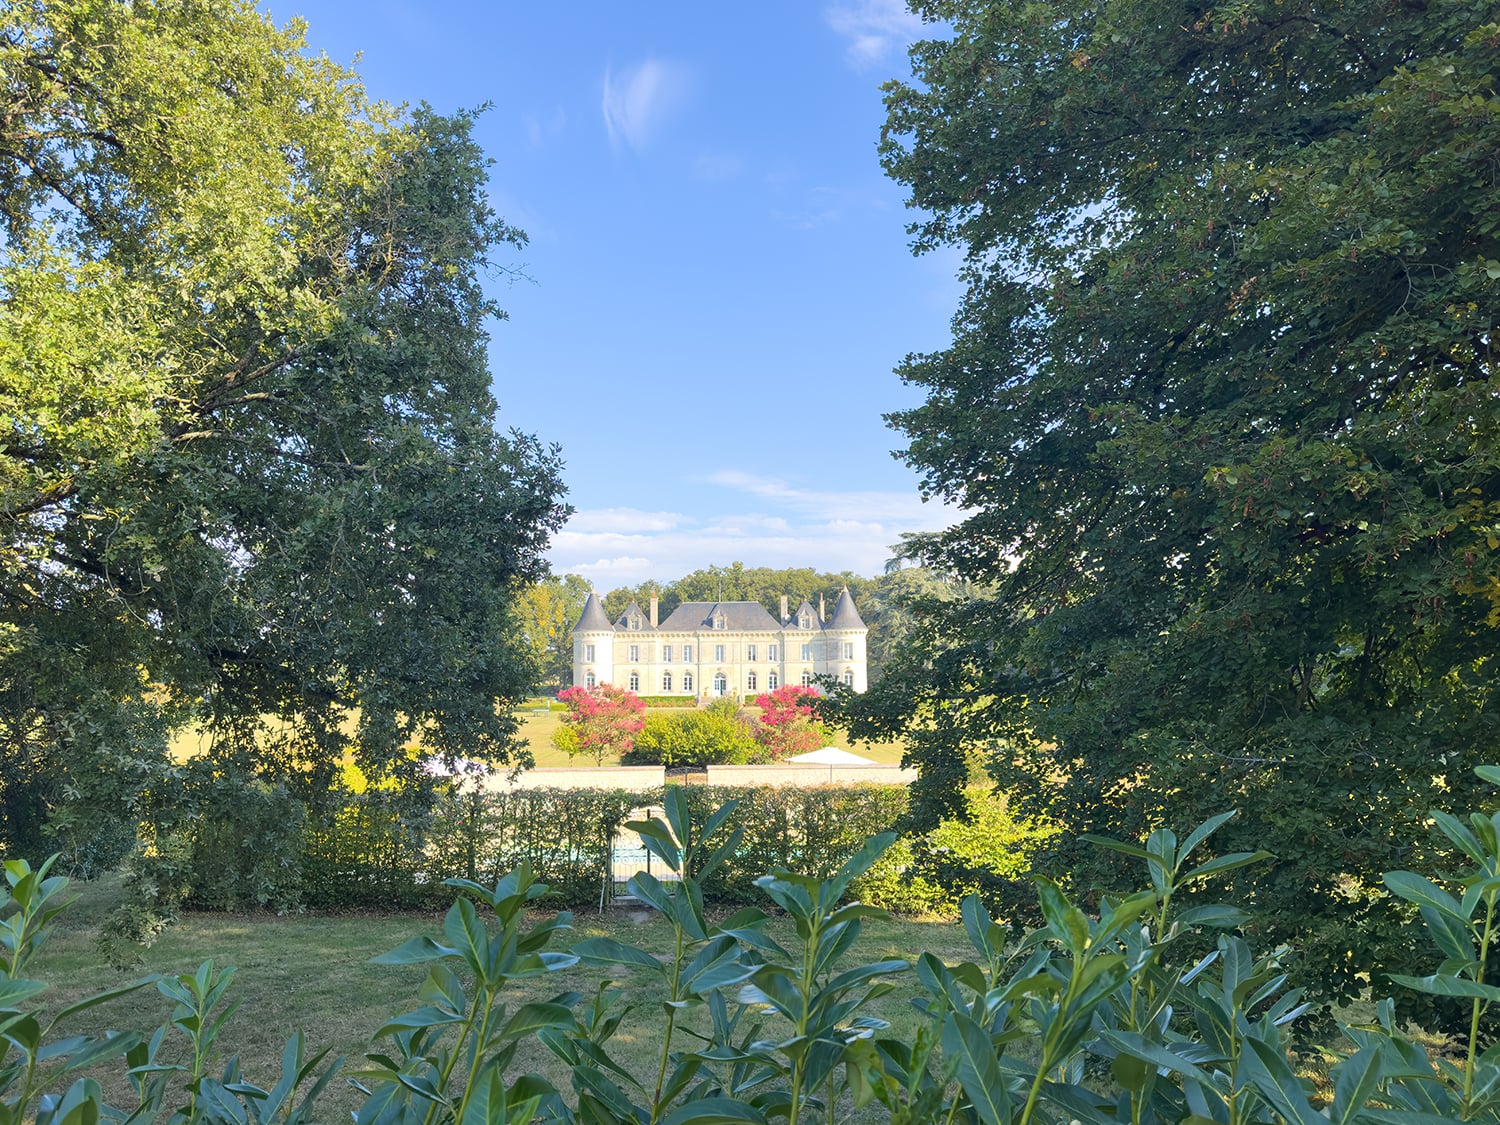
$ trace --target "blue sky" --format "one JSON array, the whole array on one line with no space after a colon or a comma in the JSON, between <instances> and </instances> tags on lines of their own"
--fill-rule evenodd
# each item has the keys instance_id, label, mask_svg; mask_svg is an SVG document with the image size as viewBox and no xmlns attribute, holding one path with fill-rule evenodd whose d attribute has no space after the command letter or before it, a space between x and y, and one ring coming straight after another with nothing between
<instances>
[{"instance_id":1,"label":"blue sky","mask_svg":"<svg viewBox=\"0 0 1500 1125\"><path fill-rule=\"evenodd\" d=\"M524 269L525 281L496 274L490 289L510 317L492 328L491 363L502 423L561 445L573 517L548 554L556 571L581 573L603 590L649 578L669 580L714 563L879 573L901 533L944 526L953 515L918 498L915 476L890 456L901 440L880 415L920 401L891 371L906 353L943 347L960 293L956 256L909 254L903 191L882 175L877 156L883 80L907 74L906 47L922 27L896 0L767 0L749 5L578 2L565 5L389 0L267 0L273 18L305 17L310 46L358 68L371 95L393 102L428 102L441 112L492 103L476 134L491 159L494 209L530 235L530 245L506 264Z\"/></svg>"}]
</instances>

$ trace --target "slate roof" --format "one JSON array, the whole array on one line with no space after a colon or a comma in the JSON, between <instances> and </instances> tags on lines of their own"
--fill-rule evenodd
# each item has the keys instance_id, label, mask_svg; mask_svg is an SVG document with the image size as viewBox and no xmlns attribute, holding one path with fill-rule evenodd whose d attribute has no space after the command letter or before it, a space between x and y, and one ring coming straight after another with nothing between
<instances>
[{"instance_id":1,"label":"slate roof","mask_svg":"<svg viewBox=\"0 0 1500 1125\"><path fill-rule=\"evenodd\" d=\"M777 631L780 627L772 615L758 602L739 601L735 602L686 602L679 605L659 626L659 631L674 631L689 632L711 628L711 620L716 610L722 613L725 620L725 631Z\"/></svg>"},{"instance_id":2,"label":"slate roof","mask_svg":"<svg viewBox=\"0 0 1500 1125\"><path fill-rule=\"evenodd\" d=\"M613 625L616 631L643 632L652 630L648 616L641 608L637 602L633 600ZM629 629L629 622L633 615L639 622L639 628L635 630Z\"/></svg>"},{"instance_id":3,"label":"slate roof","mask_svg":"<svg viewBox=\"0 0 1500 1125\"><path fill-rule=\"evenodd\" d=\"M792 615L784 627L790 629L797 629L801 627L797 624L805 611L810 614L812 622L811 629L823 629L823 623L818 613L811 605L808 600L804 599L800 606Z\"/></svg>"},{"instance_id":4,"label":"slate roof","mask_svg":"<svg viewBox=\"0 0 1500 1125\"><path fill-rule=\"evenodd\" d=\"M610 631L612 627L605 612L602 601L596 592L591 592L587 600L579 621L572 631L576 633L581 632Z\"/></svg>"},{"instance_id":5,"label":"slate roof","mask_svg":"<svg viewBox=\"0 0 1500 1125\"><path fill-rule=\"evenodd\" d=\"M856 608L852 597L847 587L842 590L836 603L831 617L827 625L828 629L862 629L866 627Z\"/></svg>"}]
</instances>

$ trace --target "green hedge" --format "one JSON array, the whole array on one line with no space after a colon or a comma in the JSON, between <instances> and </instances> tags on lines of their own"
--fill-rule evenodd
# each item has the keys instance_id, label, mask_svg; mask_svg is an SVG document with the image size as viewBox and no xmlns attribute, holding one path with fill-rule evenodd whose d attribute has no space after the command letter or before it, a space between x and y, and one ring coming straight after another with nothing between
<instances>
[{"instance_id":1,"label":"green hedge","mask_svg":"<svg viewBox=\"0 0 1500 1125\"><path fill-rule=\"evenodd\" d=\"M659 801L660 793L631 794L620 790L532 789L506 794L453 793L441 796L427 813L416 819L376 793L350 799L328 824L308 828L302 866L305 905L326 909L368 908L383 909L432 908L452 902L455 893L442 882L456 876L489 884L524 860L529 862L556 902L569 905L597 902L609 853L609 841L633 808Z\"/></svg>"},{"instance_id":2,"label":"green hedge","mask_svg":"<svg viewBox=\"0 0 1500 1125\"><path fill-rule=\"evenodd\" d=\"M637 698L649 708L691 708L697 706L697 697L690 695L673 695L667 696L657 695L653 696L643 695Z\"/></svg>"},{"instance_id":3,"label":"green hedge","mask_svg":"<svg viewBox=\"0 0 1500 1125\"><path fill-rule=\"evenodd\" d=\"M443 880L456 876L487 884L525 860L548 886L555 906L597 903L609 859L610 841L633 809L661 803L661 790L530 789L509 793L442 792L420 808L378 792L348 796L322 817L311 816L286 791L224 771L188 770L171 809L135 859L142 887L180 885L181 890L136 905L169 916L179 904L209 910L274 909L439 909L455 897ZM726 904L764 901L753 880L776 866L824 878L871 837L898 824L907 809L908 789L899 785L860 784L812 788L687 785L684 792L698 819L733 799L739 802L728 824L745 830L740 847L704 884L706 895ZM851 890L860 899L904 914L950 913L963 893L977 889L996 913L1008 917L1031 850L1046 833L1010 818L1002 799L978 790L970 793L976 816L967 824L946 824L924 838L900 841Z\"/></svg>"}]
</instances>

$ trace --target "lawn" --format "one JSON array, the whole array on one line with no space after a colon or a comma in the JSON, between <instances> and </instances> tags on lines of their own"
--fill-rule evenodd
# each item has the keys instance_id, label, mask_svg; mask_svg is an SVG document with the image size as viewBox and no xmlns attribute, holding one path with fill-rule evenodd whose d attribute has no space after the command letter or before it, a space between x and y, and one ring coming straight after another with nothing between
<instances>
[{"instance_id":1,"label":"lawn","mask_svg":"<svg viewBox=\"0 0 1500 1125\"><path fill-rule=\"evenodd\" d=\"M550 700L542 697L526 701L516 712L520 723L520 737L526 740L538 767L566 767L585 768L592 765L591 760L581 757L570 759L567 754L552 745L552 735L561 723L564 711L548 707ZM903 747L900 742L853 742L841 731L832 733L828 743L862 755L882 764L895 765L900 763ZM178 761L204 753L208 750L208 741L204 733L195 728L184 728L173 735L170 745L172 756ZM648 708L647 713L682 713L682 708ZM352 731L355 718L352 714L346 722L346 730ZM760 710L748 706L749 713L758 716ZM612 761L605 765L618 764Z\"/></svg>"},{"instance_id":2,"label":"lawn","mask_svg":"<svg viewBox=\"0 0 1500 1125\"><path fill-rule=\"evenodd\" d=\"M225 1054L239 1054L247 1078L267 1087L279 1077L279 1054L287 1036L300 1027L314 1046L329 1044L354 1067L370 1045L370 1035L390 1016L416 1007L424 968L375 966L368 961L420 932L441 938L441 919L435 916L385 914L273 916L189 915L162 935L138 968L124 975L104 965L96 951L98 921L121 900L118 881L108 879L87 885L33 965L33 974L51 983L42 999L50 1010L141 973L189 974L205 959L237 968L231 995L241 1002L220 1040ZM626 968L597 969L581 965L516 990L513 1003L544 999L567 989L589 994L604 974L621 984L634 1010L615 1040L616 1056L639 1075L653 1070L659 1048L660 988L653 974L634 975ZM865 935L847 960L911 959L924 949L952 962L972 956L960 926L891 919L866 922ZM670 929L652 912L615 910L605 914L579 914L562 946L586 937L607 936L666 955ZM148 1030L167 1019L171 1005L150 987L74 1018L61 1031L72 1034L127 1027ZM879 1001L878 1012L896 1025L897 1034L916 1029L917 1019L908 1002L918 989L910 973L902 975L897 992ZM535 1043L518 1062L519 1070L538 1069L565 1090L570 1089L567 1069ZM320 1120L342 1118L359 1103L359 1094L337 1082L325 1097ZM102 1073L108 1093L124 1098L124 1085ZM792 938L784 926L775 935L784 942Z\"/></svg>"},{"instance_id":3,"label":"lawn","mask_svg":"<svg viewBox=\"0 0 1500 1125\"><path fill-rule=\"evenodd\" d=\"M589 767L593 762L581 756L570 760L566 753L552 746L552 735L561 723L564 711L544 710L545 700L532 700L518 710L517 715L521 722L520 736L527 740L538 767ZM828 743L864 756L884 765L899 765L904 745L899 742L853 742L842 730L831 733ZM684 708L648 708L646 713L682 714ZM753 716L759 717L759 709L752 706L745 709ZM609 760L606 765L618 764Z\"/></svg>"}]
</instances>

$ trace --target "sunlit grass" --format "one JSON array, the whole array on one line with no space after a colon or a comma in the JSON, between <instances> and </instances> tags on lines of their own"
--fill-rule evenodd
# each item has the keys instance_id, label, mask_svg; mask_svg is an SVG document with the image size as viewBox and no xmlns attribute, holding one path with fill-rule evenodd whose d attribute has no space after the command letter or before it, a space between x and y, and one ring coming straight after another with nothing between
<instances>
[{"instance_id":1,"label":"sunlit grass","mask_svg":"<svg viewBox=\"0 0 1500 1125\"><path fill-rule=\"evenodd\" d=\"M116 878L87 885L33 965L33 974L50 982L42 1001L49 1010L141 974L189 974L205 959L237 968L231 995L241 1003L220 1041L224 1055L238 1054L246 1076L266 1087L278 1079L280 1052L288 1036L301 1027L313 1046L331 1045L352 1070L370 1047L370 1036L389 1016L414 1008L425 971L421 966L386 967L369 962L419 932L441 938L442 917L406 914L296 915L188 915L143 953L142 964L124 974L107 966L96 950L99 920L123 898ZM634 1009L614 1044L616 1058L638 1075L653 1072L659 1050L660 983L653 975L618 967L599 969L582 965L515 988L508 1000L515 1005L572 989L589 996L603 976L618 982ZM916 956L925 949L950 962L972 956L961 928L954 924L893 919L867 921L865 934L846 961ZM664 956L670 951L671 930L656 914L643 910L578 914L561 948L586 937L609 936ZM70 1020L63 1033L97 1033L109 1028L149 1030L169 1019L171 1005L151 987ZM918 990L912 973L903 975L895 993L878 1001L877 1013L892 1021L894 1034L909 1038L920 1018L909 1002ZM531 1044L518 1062L519 1069L535 1069L568 1090L568 1071L538 1044ZM343 1119L359 1103L360 1094L338 1082L328 1093L321 1120ZM98 1074L110 1097L129 1100L118 1068ZM774 933L783 943L794 940L787 926L777 924Z\"/></svg>"}]
</instances>

